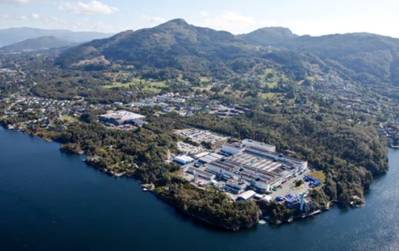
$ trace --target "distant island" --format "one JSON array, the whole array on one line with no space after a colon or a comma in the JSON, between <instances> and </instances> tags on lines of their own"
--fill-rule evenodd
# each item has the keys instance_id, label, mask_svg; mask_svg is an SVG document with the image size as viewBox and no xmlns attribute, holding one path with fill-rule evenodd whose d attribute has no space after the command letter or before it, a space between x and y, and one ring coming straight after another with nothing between
<instances>
[{"instance_id":1,"label":"distant island","mask_svg":"<svg viewBox=\"0 0 399 251\"><path fill-rule=\"evenodd\" d=\"M288 28L275 27L261 29L248 34L237 35L191 25L181 19L175 19L153 28L123 32L110 37L86 42L68 43L55 33L29 38L0 50L0 125L61 143L60 149L67 153L84 155L86 163L110 175L130 177L140 180L144 191L149 191L181 212L210 226L229 231L236 231L251 228L264 221L274 224L287 223L317 214L335 205L346 207L363 206L366 193L374 178L387 172L387 146L396 147L399 136L398 116L399 92L399 39L364 33L341 34L316 37L295 35Z\"/></svg>"}]
</instances>

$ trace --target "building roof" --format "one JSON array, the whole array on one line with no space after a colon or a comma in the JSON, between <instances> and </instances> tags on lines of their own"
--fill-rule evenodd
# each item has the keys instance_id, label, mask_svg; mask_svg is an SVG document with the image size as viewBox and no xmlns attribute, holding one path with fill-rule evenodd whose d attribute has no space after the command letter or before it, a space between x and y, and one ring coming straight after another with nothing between
<instances>
[{"instance_id":1,"label":"building roof","mask_svg":"<svg viewBox=\"0 0 399 251\"><path fill-rule=\"evenodd\" d=\"M177 155L179 156L175 156L174 159L175 161L183 163L188 163L193 161L194 159L186 155Z\"/></svg>"},{"instance_id":2,"label":"building roof","mask_svg":"<svg viewBox=\"0 0 399 251\"><path fill-rule=\"evenodd\" d=\"M200 158L199 160L202 162L206 163L210 163L223 158L225 157L222 155L220 155L215 153L211 153L205 156Z\"/></svg>"},{"instance_id":3,"label":"building roof","mask_svg":"<svg viewBox=\"0 0 399 251\"><path fill-rule=\"evenodd\" d=\"M244 192L240 194L239 193L238 199L248 200L249 199L253 197L256 193L256 192L252 190L249 190Z\"/></svg>"},{"instance_id":4,"label":"building roof","mask_svg":"<svg viewBox=\"0 0 399 251\"><path fill-rule=\"evenodd\" d=\"M146 117L142 115L128 111L122 110L121 110L119 111L108 111L106 114L102 115L101 116L101 117L124 121L131 120L143 119Z\"/></svg>"}]
</instances>

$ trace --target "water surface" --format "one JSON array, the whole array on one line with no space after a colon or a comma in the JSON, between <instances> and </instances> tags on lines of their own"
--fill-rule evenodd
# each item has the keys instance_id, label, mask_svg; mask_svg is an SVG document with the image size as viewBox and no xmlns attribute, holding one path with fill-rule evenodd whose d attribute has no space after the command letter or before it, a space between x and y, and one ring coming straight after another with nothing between
<instances>
[{"instance_id":1,"label":"water surface","mask_svg":"<svg viewBox=\"0 0 399 251\"><path fill-rule=\"evenodd\" d=\"M307 250L399 250L399 170L397 166L399 162L399 151L389 151L390 172L375 182L367 198L366 208L344 211L335 208L314 218L278 227L262 225L252 230L236 233L229 233L212 230L194 223L188 219L177 214L172 208L148 193L142 192L138 183L129 179L111 177L86 166L79 156L73 156L60 153L58 144L46 142L14 131L8 131L0 128L0 250L176 250Z\"/></svg>"}]
</instances>

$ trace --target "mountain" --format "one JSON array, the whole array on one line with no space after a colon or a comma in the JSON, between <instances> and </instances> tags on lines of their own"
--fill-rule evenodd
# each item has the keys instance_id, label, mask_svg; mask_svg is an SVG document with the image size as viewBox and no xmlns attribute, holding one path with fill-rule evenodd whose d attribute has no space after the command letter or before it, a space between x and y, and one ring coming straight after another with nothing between
<instances>
[{"instance_id":1,"label":"mountain","mask_svg":"<svg viewBox=\"0 0 399 251\"><path fill-rule=\"evenodd\" d=\"M47 36L51 36L59 38L57 39L65 40L77 43L81 43L89 41L96 39L105 38L111 36L110 34L94 32L75 32L67 30L49 30L43 29L31 28L21 27L23 28L18 28L0 29L0 46L4 46L13 44L29 39L42 37Z\"/></svg>"},{"instance_id":2,"label":"mountain","mask_svg":"<svg viewBox=\"0 0 399 251\"><path fill-rule=\"evenodd\" d=\"M253 57L256 52L256 46L251 45L231 34L231 33L193 26L180 19L175 19L154 28L123 32L107 39L98 40L87 43L66 51L58 58L57 63L64 66L85 66L95 64L100 64L105 65L111 63L120 63L132 65L138 69L143 69L147 67L164 69L171 68L186 71L202 72L225 68L225 63L233 60Z\"/></svg>"},{"instance_id":3,"label":"mountain","mask_svg":"<svg viewBox=\"0 0 399 251\"><path fill-rule=\"evenodd\" d=\"M153 69L167 71L176 70L191 74L206 74L214 76L223 76L227 74L244 73L250 72L254 65L265 64L277 65L292 77L299 80L304 78L307 72L312 71L312 64L316 63L322 66L325 71L332 70L339 73L343 78L349 78L365 84L383 82L391 82L399 84L399 39L364 33L340 34L314 37L310 36L298 36L286 28L279 27L263 28L250 33L236 36L228 32L193 26L181 19L175 19L153 28L123 32L109 38L92 41L65 51L57 60L57 64L62 66L89 69L98 69L112 65L126 65L131 66L138 70Z\"/></svg>"},{"instance_id":4,"label":"mountain","mask_svg":"<svg viewBox=\"0 0 399 251\"><path fill-rule=\"evenodd\" d=\"M358 79L365 83L381 81L399 83L399 39L372 34L364 33L354 33L350 34L340 34L317 37L303 36L287 44L289 48L298 51L304 51L313 53L324 59L331 60L342 65L351 71L349 74L356 75Z\"/></svg>"},{"instance_id":5,"label":"mountain","mask_svg":"<svg viewBox=\"0 0 399 251\"><path fill-rule=\"evenodd\" d=\"M251 43L253 43L268 46L281 44L298 37L298 35L294 34L290 29L282 27L265 27L267 28L263 28L259 29L247 34L239 35L239 37Z\"/></svg>"},{"instance_id":6,"label":"mountain","mask_svg":"<svg viewBox=\"0 0 399 251\"><path fill-rule=\"evenodd\" d=\"M21 52L26 52L37 51L42 50L69 47L77 44L66 40L59 39L55 37L49 36L44 36L46 37L41 37L37 38L29 39L10 45L0 48L0 52L12 53Z\"/></svg>"},{"instance_id":7,"label":"mountain","mask_svg":"<svg viewBox=\"0 0 399 251\"><path fill-rule=\"evenodd\" d=\"M250 43L263 46L272 46L277 48L290 50L300 54L309 53L317 56L321 59L335 65L346 73L365 83L377 82L379 81L399 83L399 39L367 33L359 33L339 34L320 36L296 36L284 29L280 29L280 32L270 32L275 29L264 28L241 36L242 39ZM275 33L281 35L276 37Z\"/></svg>"}]
</instances>

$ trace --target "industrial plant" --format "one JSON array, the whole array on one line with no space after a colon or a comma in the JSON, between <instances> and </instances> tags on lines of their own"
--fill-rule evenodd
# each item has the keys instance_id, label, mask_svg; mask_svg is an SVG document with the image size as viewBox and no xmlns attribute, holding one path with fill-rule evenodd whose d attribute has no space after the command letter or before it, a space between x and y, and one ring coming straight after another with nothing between
<instances>
[{"instance_id":1,"label":"industrial plant","mask_svg":"<svg viewBox=\"0 0 399 251\"><path fill-rule=\"evenodd\" d=\"M225 192L234 200L247 200L253 197L268 200L280 199L285 196L287 196L298 199L306 193L309 187L305 186L293 195L289 188L295 181L303 179L309 173L308 162L301 160L292 158L277 152L275 146L256 141L249 139L231 142L231 139L207 131L195 129L186 129L175 132L177 135L186 137L189 141L195 142L199 146L194 146L187 143L179 142L178 145L181 154L174 156L173 161L182 167L184 173L184 177L193 184L200 187L213 186ZM210 149L204 149L200 143L204 140L212 144Z\"/></svg>"}]
</instances>

